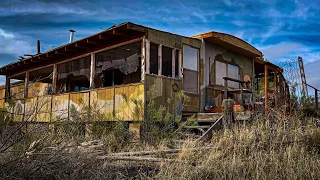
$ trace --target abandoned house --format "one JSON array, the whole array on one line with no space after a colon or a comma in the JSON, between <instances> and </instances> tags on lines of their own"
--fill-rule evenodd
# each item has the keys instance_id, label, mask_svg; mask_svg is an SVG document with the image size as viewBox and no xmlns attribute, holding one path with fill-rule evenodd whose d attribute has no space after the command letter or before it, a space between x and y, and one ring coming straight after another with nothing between
<instances>
[{"instance_id":1,"label":"abandoned house","mask_svg":"<svg viewBox=\"0 0 320 180\"><path fill-rule=\"evenodd\" d=\"M105 121L121 120L130 122L143 120L149 98L150 88L155 87L155 99L158 104L166 105L168 98L174 98L179 91L183 90L190 99L183 107L177 109L178 113L183 115L203 113L216 113L222 111L222 99L231 98L245 111L254 111L254 103L263 103L258 100L258 91L262 89L264 93L264 102L267 108L271 96L273 97L275 106L280 105L279 99L288 95L288 90L283 77L281 68L269 62L261 60L263 54L247 42L228 34L213 32L206 33L190 37L186 37L127 22L110 28L94 35L75 41L69 43L42 53L38 50L36 54L0 68L0 75L6 75L6 84L0 88L0 108L13 114L15 121L27 121L52 123L73 118L76 111L77 116L83 116L87 110L95 111L89 121L95 121L94 115ZM274 77L273 82L273 89L269 88L270 77ZM264 80L264 87L259 87L259 80ZM182 103L174 100L173 104L177 107ZM13 105L8 102L14 101Z\"/></svg>"}]
</instances>

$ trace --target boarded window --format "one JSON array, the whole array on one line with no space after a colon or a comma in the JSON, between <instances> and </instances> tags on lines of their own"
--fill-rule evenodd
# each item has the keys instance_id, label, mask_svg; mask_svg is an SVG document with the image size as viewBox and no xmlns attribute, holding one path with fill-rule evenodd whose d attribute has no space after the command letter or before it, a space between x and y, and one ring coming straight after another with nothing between
<instances>
[{"instance_id":1,"label":"boarded window","mask_svg":"<svg viewBox=\"0 0 320 180\"><path fill-rule=\"evenodd\" d=\"M172 77L172 48L167 47L163 46L162 47L162 74L163 76Z\"/></svg>"},{"instance_id":2,"label":"boarded window","mask_svg":"<svg viewBox=\"0 0 320 180\"><path fill-rule=\"evenodd\" d=\"M198 49L196 49L186 45L184 45L183 48L183 64L184 68L185 68L197 71L198 69Z\"/></svg>"},{"instance_id":3,"label":"boarded window","mask_svg":"<svg viewBox=\"0 0 320 180\"><path fill-rule=\"evenodd\" d=\"M215 69L216 75L215 81L216 83L214 84L224 86L224 81L223 77L227 77L227 67L226 63L220 62L221 61L216 61Z\"/></svg>"},{"instance_id":4,"label":"boarded window","mask_svg":"<svg viewBox=\"0 0 320 180\"><path fill-rule=\"evenodd\" d=\"M236 66L229 64L228 65L228 77L239 80L239 68ZM228 87L235 88L239 89L237 88L239 88L239 83L231 81L228 81Z\"/></svg>"},{"instance_id":5,"label":"boarded window","mask_svg":"<svg viewBox=\"0 0 320 180\"><path fill-rule=\"evenodd\" d=\"M196 71L185 69L184 72L183 81L183 85L185 92L198 94L198 72Z\"/></svg>"},{"instance_id":6,"label":"boarded window","mask_svg":"<svg viewBox=\"0 0 320 180\"><path fill-rule=\"evenodd\" d=\"M158 49L159 45L152 43L150 43L150 74L158 74Z\"/></svg>"}]
</instances>

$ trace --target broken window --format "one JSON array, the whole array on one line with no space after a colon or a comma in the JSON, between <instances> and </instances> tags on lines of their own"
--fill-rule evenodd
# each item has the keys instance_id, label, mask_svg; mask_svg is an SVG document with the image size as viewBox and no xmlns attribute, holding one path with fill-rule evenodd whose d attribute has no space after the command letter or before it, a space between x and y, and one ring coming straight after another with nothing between
<instances>
[{"instance_id":1,"label":"broken window","mask_svg":"<svg viewBox=\"0 0 320 180\"><path fill-rule=\"evenodd\" d=\"M216 78L215 79L216 85L219 85L224 86L224 81L223 77L227 77L227 64L219 61L216 61L215 70L216 74Z\"/></svg>"},{"instance_id":2,"label":"broken window","mask_svg":"<svg viewBox=\"0 0 320 180\"><path fill-rule=\"evenodd\" d=\"M158 57L159 52L158 54L159 45L152 43L150 43L150 74L158 74L158 62L159 56Z\"/></svg>"},{"instance_id":3,"label":"broken window","mask_svg":"<svg viewBox=\"0 0 320 180\"><path fill-rule=\"evenodd\" d=\"M227 72L228 77L239 80L239 67L229 64L228 65L228 74ZM234 88L238 89L240 84L236 82L230 81L228 81L228 87Z\"/></svg>"},{"instance_id":4,"label":"broken window","mask_svg":"<svg viewBox=\"0 0 320 180\"><path fill-rule=\"evenodd\" d=\"M141 69L140 63L141 59L140 55L141 51L141 42L137 42L130 44L126 45L98 53L95 56L95 64L96 62L95 70L95 74L94 83L96 88L117 85L139 82L141 78Z\"/></svg>"},{"instance_id":5,"label":"broken window","mask_svg":"<svg viewBox=\"0 0 320 180\"><path fill-rule=\"evenodd\" d=\"M183 48L183 64L184 68L183 73L183 83L184 89L186 92L198 94L198 57L199 50L186 45L184 45Z\"/></svg>"},{"instance_id":6,"label":"broken window","mask_svg":"<svg viewBox=\"0 0 320 180\"><path fill-rule=\"evenodd\" d=\"M29 97L33 97L47 95L52 94L53 90L52 84L53 66L49 66L51 67L47 67L37 70L31 71L29 74L28 96Z\"/></svg>"},{"instance_id":7,"label":"broken window","mask_svg":"<svg viewBox=\"0 0 320 180\"><path fill-rule=\"evenodd\" d=\"M172 77L172 51L173 49L168 47L162 46L162 74L163 76Z\"/></svg>"},{"instance_id":8,"label":"broken window","mask_svg":"<svg viewBox=\"0 0 320 180\"><path fill-rule=\"evenodd\" d=\"M215 76L216 74L215 84L218 85L224 86L225 84L223 77L228 77L239 80L239 67L234 65L224 63L219 61L214 61L216 62L215 67ZM239 83L231 81L227 81L228 87L235 88L239 88Z\"/></svg>"},{"instance_id":9,"label":"broken window","mask_svg":"<svg viewBox=\"0 0 320 180\"><path fill-rule=\"evenodd\" d=\"M58 64L57 69L57 91L55 92L76 92L86 90L90 89L89 88L90 70L91 56L88 56L80 58L64 63L60 64Z\"/></svg>"}]
</instances>

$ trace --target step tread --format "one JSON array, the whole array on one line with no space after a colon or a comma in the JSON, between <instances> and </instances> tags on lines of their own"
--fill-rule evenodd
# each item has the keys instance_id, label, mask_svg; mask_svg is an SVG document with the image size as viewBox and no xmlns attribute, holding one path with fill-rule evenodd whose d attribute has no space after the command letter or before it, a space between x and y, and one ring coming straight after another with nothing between
<instances>
[{"instance_id":1,"label":"step tread","mask_svg":"<svg viewBox=\"0 0 320 180\"><path fill-rule=\"evenodd\" d=\"M195 128L200 128L207 129L211 127L211 126L204 125L200 126L202 125L198 126L184 126L184 128L192 129Z\"/></svg>"}]
</instances>

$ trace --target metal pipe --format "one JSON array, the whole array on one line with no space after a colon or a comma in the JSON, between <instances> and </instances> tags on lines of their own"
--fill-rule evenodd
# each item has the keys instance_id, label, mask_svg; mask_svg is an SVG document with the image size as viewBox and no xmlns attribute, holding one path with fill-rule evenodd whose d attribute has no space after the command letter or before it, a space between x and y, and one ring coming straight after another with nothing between
<instances>
[{"instance_id":1,"label":"metal pipe","mask_svg":"<svg viewBox=\"0 0 320 180\"><path fill-rule=\"evenodd\" d=\"M71 29L70 31L69 29L70 33L70 38L69 43L73 42L74 33L75 31Z\"/></svg>"},{"instance_id":2,"label":"metal pipe","mask_svg":"<svg viewBox=\"0 0 320 180\"><path fill-rule=\"evenodd\" d=\"M40 54L40 40L37 40L37 54Z\"/></svg>"}]
</instances>

